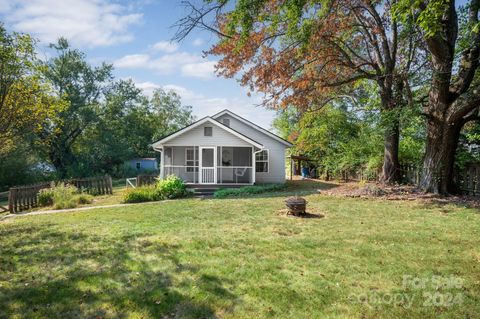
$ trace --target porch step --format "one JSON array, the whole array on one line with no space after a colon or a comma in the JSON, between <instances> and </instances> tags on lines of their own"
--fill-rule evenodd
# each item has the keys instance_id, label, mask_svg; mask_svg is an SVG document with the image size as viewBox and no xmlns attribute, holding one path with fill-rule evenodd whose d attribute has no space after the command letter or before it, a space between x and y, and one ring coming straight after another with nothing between
<instances>
[{"instance_id":1,"label":"porch step","mask_svg":"<svg viewBox=\"0 0 480 319\"><path fill-rule=\"evenodd\" d=\"M210 189L202 188L200 189L193 189L194 194L197 195L212 195L219 189Z\"/></svg>"},{"instance_id":2,"label":"porch step","mask_svg":"<svg viewBox=\"0 0 480 319\"><path fill-rule=\"evenodd\" d=\"M214 192L222 188L235 188L242 187L242 185L226 185L218 186L218 187L214 185L203 185L200 184L196 185L188 185L187 188L193 191L194 195L197 196L210 196L214 194Z\"/></svg>"},{"instance_id":3,"label":"porch step","mask_svg":"<svg viewBox=\"0 0 480 319\"><path fill-rule=\"evenodd\" d=\"M193 187L189 187L190 190L192 190L195 196L209 196L213 195L215 191L219 189L220 188L206 188L202 187L202 188Z\"/></svg>"}]
</instances>

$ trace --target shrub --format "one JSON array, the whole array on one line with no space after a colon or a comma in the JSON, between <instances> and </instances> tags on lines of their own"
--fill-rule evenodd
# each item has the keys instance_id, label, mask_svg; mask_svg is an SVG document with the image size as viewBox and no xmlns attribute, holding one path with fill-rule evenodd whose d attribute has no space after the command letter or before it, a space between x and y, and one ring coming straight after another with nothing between
<instances>
[{"instance_id":1,"label":"shrub","mask_svg":"<svg viewBox=\"0 0 480 319\"><path fill-rule=\"evenodd\" d=\"M93 196L88 194L80 194L75 196L76 200L77 203L82 205L83 204L89 204L93 202Z\"/></svg>"},{"instance_id":2,"label":"shrub","mask_svg":"<svg viewBox=\"0 0 480 319\"><path fill-rule=\"evenodd\" d=\"M170 199L183 197L187 195L187 189L185 184L182 179L174 175L169 175L164 179L157 182L156 187L156 196L161 199Z\"/></svg>"},{"instance_id":3,"label":"shrub","mask_svg":"<svg viewBox=\"0 0 480 319\"><path fill-rule=\"evenodd\" d=\"M286 188L286 184L265 184L263 185L246 186L239 188L226 188L217 190L214 194L214 198L219 198L234 197L259 194L267 192L270 192L282 190Z\"/></svg>"},{"instance_id":4,"label":"shrub","mask_svg":"<svg viewBox=\"0 0 480 319\"><path fill-rule=\"evenodd\" d=\"M75 198L73 197L69 197L71 198L62 198L56 201L54 201L54 209L68 209L77 207L78 203L77 203Z\"/></svg>"},{"instance_id":5,"label":"shrub","mask_svg":"<svg viewBox=\"0 0 480 319\"><path fill-rule=\"evenodd\" d=\"M155 199L155 187L150 185L148 186L143 186L128 190L125 194L123 199L125 203L137 203L141 202L154 201Z\"/></svg>"},{"instance_id":6,"label":"shrub","mask_svg":"<svg viewBox=\"0 0 480 319\"><path fill-rule=\"evenodd\" d=\"M132 189L126 192L124 196L124 203L137 203L141 202L154 201L184 197L188 194L185 183L179 178L173 175L169 175L165 179L158 181L156 185L143 186Z\"/></svg>"},{"instance_id":7,"label":"shrub","mask_svg":"<svg viewBox=\"0 0 480 319\"><path fill-rule=\"evenodd\" d=\"M78 206L78 204L88 204L93 202L93 196L87 194L79 193L78 189L75 186L61 183L53 187L48 189L42 189L38 196L38 202L40 206L52 206L56 209L61 209L74 208Z\"/></svg>"},{"instance_id":8,"label":"shrub","mask_svg":"<svg viewBox=\"0 0 480 319\"><path fill-rule=\"evenodd\" d=\"M38 195L38 205L42 207L46 206L50 206L53 205L53 199L54 195L53 188L47 188L45 189L41 189Z\"/></svg>"}]
</instances>

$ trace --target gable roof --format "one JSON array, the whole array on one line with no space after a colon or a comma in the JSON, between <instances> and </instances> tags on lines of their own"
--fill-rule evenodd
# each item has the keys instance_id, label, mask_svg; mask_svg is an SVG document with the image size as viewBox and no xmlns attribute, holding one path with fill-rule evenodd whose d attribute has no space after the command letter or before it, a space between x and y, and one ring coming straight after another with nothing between
<instances>
[{"instance_id":1,"label":"gable roof","mask_svg":"<svg viewBox=\"0 0 480 319\"><path fill-rule=\"evenodd\" d=\"M231 116L245 124L261 132L275 140L289 147L293 147L293 144L273 133L263 128L236 114L232 112L227 109L225 109L217 113L212 116L211 117L215 119L223 115L227 114Z\"/></svg>"},{"instance_id":2,"label":"gable roof","mask_svg":"<svg viewBox=\"0 0 480 319\"><path fill-rule=\"evenodd\" d=\"M152 146L155 150L155 147L165 143L174 138L190 130L203 124L208 122L234 135L252 145L258 148L263 148L262 144L231 128L208 116L207 116L177 131L170 134L158 141L152 144Z\"/></svg>"}]
</instances>

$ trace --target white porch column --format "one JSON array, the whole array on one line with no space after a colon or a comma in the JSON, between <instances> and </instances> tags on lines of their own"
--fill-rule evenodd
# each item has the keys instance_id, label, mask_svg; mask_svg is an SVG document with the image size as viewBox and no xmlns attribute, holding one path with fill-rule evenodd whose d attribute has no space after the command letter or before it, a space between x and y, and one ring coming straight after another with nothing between
<instances>
[{"instance_id":1,"label":"white porch column","mask_svg":"<svg viewBox=\"0 0 480 319\"><path fill-rule=\"evenodd\" d=\"M254 149L254 147L252 147L252 174L252 184L255 184L256 166L256 153Z\"/></svg>"},{"instance_id":2,"label":"white porch column","mask_svg":"<svg viewBox=\"0 0 480 319\"><path fill-rule=\"evenodd\" d=\"M165 161L164 148L162 145L161 152L161 161L160 174L160 178L163 179L164 177L164 171Z\"/></svg>"}]
</instances>

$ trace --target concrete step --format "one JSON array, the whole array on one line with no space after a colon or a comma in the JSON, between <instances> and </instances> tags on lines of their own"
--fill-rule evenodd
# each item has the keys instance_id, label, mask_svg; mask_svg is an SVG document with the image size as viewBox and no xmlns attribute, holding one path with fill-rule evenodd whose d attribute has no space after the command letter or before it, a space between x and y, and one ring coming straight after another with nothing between
<instances>
[{"instance_id":1,"label":"concrete step","mask_svg":"<svg viewBox=\"0 0 480 319\"><path fill-rule=\"evenodd\" d=\"M189 188L193 191L194 195L213 195L216 190L218 190L218 188Z\"/></svg>"}]
</instances>

